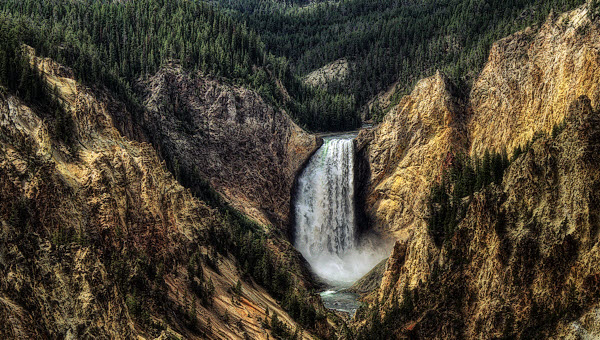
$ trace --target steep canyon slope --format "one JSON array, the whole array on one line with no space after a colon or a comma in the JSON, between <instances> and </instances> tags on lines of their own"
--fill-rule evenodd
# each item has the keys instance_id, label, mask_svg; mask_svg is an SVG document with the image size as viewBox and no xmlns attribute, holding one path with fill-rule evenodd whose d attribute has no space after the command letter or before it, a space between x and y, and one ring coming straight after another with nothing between
<instances>
[{"instance_id":1,"label":"steep canyon slope","mask_svg":"<svg viewBox=\"0 0 600 340\"><path fill-rule=\"evenodd\" d=\"M320 139L307 133L296 125L284 112L269 105L255 92L238 86L228 85L206 76L189 74L176 64L166 66L140 86L145 94L145 113L140 123L151 137L154 144L180 179L191 186L197 185L198 179L204 179L234 207L264 225L270 225L287 232L291 195L296 175L309 157L320 145Z\"/></svg>"},{"instance_id":2,"label":"steep canyon slope","mask_svg":"<svg viewBox=\"0 0 600 340\"><path fill-rule=\"evenodd\" d=\"M55 91L72 120L73 143L68 145L56 138L55 118L40 105L31 104L0 89L0 338L79 338L94 337L117 338L212 338L219 339L272 338L275 331L264 326L275 316L292 330L300 328L280 306L278 302L250 277L230 253L217 249L217 242L227 242L227 230L236 230L235 221L193 196L167 169L152 145L125 138L114 126L126 126L113 118L128 115L124 106L103 91L90 89L73 80L72 72L48 59L38 59L36 64L44 70L43 77ZM290 136L280 142L294 147L308 140L304 156L309 154L315 139L297 137L305 134L279 117ZM276 257L285 241L266 240L274 261L294 261ZM264 107L260 114L275 116L275 112ZM303 161L291 160L288 171ZM233 106L231 91L224 99ZM272 150L274 158L283 149ZM312 338L311 333L304 331L304 338ZM209 82L210 89L219 86ZM132 134L136 127L128 126Z\"/></svg>"},{"instance_id":3,"label":"steep canyon slope","mask_svg":"<svg viewBox=\"0 0 600 340\"><path fill-rule=\"evenodd\" d=\"M572 103L567 112L565 129L554 137L547 135L538 139L508 167L501 185L492 184L469 198L466 213L453 235L441 248L430 247L429 271L422 282L411 284L415 266L413 244L427 241L411 240L407 244L399 242L388 262L375 311L383 316L383 325L379 326L382 336L400 338L411 336L440 339L457 338L579 338L583 335L600 336L596 317L600 284L597 262L600 255L599 226L599 208L600 164L595 156L600 149L600 112L593 110L587 97L582 97ZM376 332L371 321L365 334Z\"/></svg>"},{"instance_id":4,"label":"steep canyon slope","mask_svg":"<svg viewBox=\"0 0 600 340\"><path fill-rule=\"evenodd\" d=\"M541 27L526 29L497 42L492 46L487 64L475 83L470 96L472 115L469 126L471 145L471 153L481 155L487 150L513 149L519 145L523 146L538 132L550 133L554 125L563 120L572 101L583 95L590 97L593 107L599 104L600 96L600 45L598 20L591 20L592 15L586 6L561 15L551 15Z\"/></svg>"},{"instance_id":5,"label":"steep canyon slope","mask_svg":"<svg viewBox=\"0 0 600 340\"><path fill-rule=\"evenodd\" d=\"M464 152L466 147L465 112L464 103L454 95L454 87L445 75L439 72L435 76L419 81L410 95L403 98L400 103L387 114L385 120L374 129L362 130L357 140L357 151L359 155L359 167L364 173L359 176L370 178L370 188L361 188L362 193L367 192L366 201L367 210L375 219L375 226L385 226L386 231L395 233L396 238L406 238L407 227L417 222L425 197L414 197L415 193L427 193L428 183L437 178L448 161L452 152Z\"/></svg>"},{"instance_id":6,"label":"steep canyon slope","mask_svg":"<svg viewBox=\"0 0 600 340\"><path fill-rule=\"evenodd\" d=\"M591 3L563 15L551 15L543 25L517 33L494 44L488 62L467 98L457 98L440 86L424 86L441 82L441 75L424 80L390 112L381 125L358 136L359 158L369 162L361 167L363 175L371 180L362 190L368 218L374 227L395 235L399 240L388 262L378 294L379 298L372 306L373 319L364 311L357 316L357 325L368 331L392 330L385 335L399 338L414 335L426 338L487 338L544 336L548 337L577 336L598 331L595 321L598 285L596 264L598 241L597 163L593 156L597 150L600 67L600 24L591 11ZM481 158L486 151L512 151L519 146L527 150L512 162L499 186L493 184L470 197L462 198L466 212L454 235L439 248L427 230L430 188L461 153ZM435 121L431 117L451 117ZM421 103L411 104L418 97Z\"/></svg>"}]
</instances>

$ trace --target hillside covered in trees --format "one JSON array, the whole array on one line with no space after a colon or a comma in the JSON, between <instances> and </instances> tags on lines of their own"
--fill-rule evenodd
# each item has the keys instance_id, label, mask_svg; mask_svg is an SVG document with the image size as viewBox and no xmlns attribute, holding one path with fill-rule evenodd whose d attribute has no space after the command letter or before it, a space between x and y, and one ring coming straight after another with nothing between
<instances>
[{"instance_id":1,"label":"hillside covered in trees","mask_svg":"<svg viewBox=\"0 0 600 340\"><path fill-rule=\"evenodd\" d=\"M584 0L552 0L539 4L531 0L487 1L446 0L418 2L392 0L296 1L269 1L247 0L224 1L148 0L124 2L7 0L0 4L1 14L17 28L25 41L41 53L75 69L78 76L88 84L100 83L122 96L133 107L140 101L134 90L136 81L152 74L162 65L174 59L180 61L186 69L206 73L256 90L273 105L284 109L302 126L312 131L345 130L356 128L361 124L358 112L373 96L395 84L394 102L409 91L417 80L442 69L466 93L473 79L480 71L493 41L546 18L551 11L560 12L582 4ZM350 61L349 77L321 89L302 84L301 78L315 69L342 58Z\"/></svg>"},{"instance_id":2,"label":"hillside covered in trees","mask_svg":"<svg viewBox=\"0 0 600 340\"><path fill-rule=\"evenodd\" d=\"M129 140L119 134L106 115L107 106L114 105L125 111L124 107L108 98L106 91L93 91L71 79L71 71L49 59L38 58L22 41L29 37L27 28L0 17L0 203L0 337L9 339L62 337L67 331L75 337L134 338L136 333L155 338L161 334L169 338L231 338L231 334L272 335L296 340L301 332L328 333L327 311L320 307L310 290L313 282L299 275L293 259L281 259L279 247L288 247L282 235L273 233L233 208L201 178L194 178L194 186L180 178L182 170L169 175L165 161L147 144ZM77 63L79 78L89 83L128 88L127 78L102 78L104 74L86 74L86 67ZM243 302L262 316L243 321L235 311ZM124 95L132 109L141 109L132 90ZM47 291L61 310L49 316ZM127 215L122 221L102 214L119 214L121 202ZM28 193L22 188L33 182L44 184ZM103 194L93 191L119 186L122 190ZM155 203L160 216L147 216ZM190 207L195 207L187 219L179 218ZM172 277L185 278L174 285L169 284ZM64 218L73 212L81 214L82 218ZM172 198L177 208L164 201L166 196ZM129 195L141 204L134 208ZM140 165L128 159L134 154ZM85 254L74 259L73 253ZM142 242L150 232L149 242ZM16 321L15 313L24 316ZM104 312L110 315L107 322Z\"/></svg>"},{"instance_id":3,"label":"hillside covered in trees","mask_svg":"<svg viewBox=\"0 0 600 340\"><path fill-rule=\"evenodd\" d=\"M124 2L110 2L90 0L80 1L55 1L11 0L0 3L0 14L17 32L17 36L41 54L73 68L78 78L89 85L104 85L118 95L132 108L139 106L140 98L134 89L137 82L156 72L161 65L173 60L179 61L186 69L212 75L224 81L249 87L257 91L272 105L286 110L301 125L311 130L343 130L355 128L361 124L355 112L355 101L351 96L339 94L332 95L321 90L305 87L290 69L289 63L285 58L275 57L268 51L258 35L251 29L203 1L171 0L147 0Z\"/></svg>"},{"instance_id":4,"label":"hillside covered in trees","mask_svg":"<svg viewBox=\"0 0 600 340\"><path fill-rule=\"evenodd\" d=\"M304 75L326 64L346 57L351 63L351 73L346 83L328 87L334 92L354 95L359 106L363 105L375 95L397 82L396 101L410 90L417 80L432 75L438 69L446 74L466 92L482 68L492 42L528 26L545 20L551 11L559 13L583 4L584 0L553 0L540 2L529 0L494 1L450 0L416 1L392 0L372 0L314 1L307 5L305 1L214 0L221 6L229 9L260 34L268 50L278 56L287 57L297 74Z\"/></svg>"}]
</instances>

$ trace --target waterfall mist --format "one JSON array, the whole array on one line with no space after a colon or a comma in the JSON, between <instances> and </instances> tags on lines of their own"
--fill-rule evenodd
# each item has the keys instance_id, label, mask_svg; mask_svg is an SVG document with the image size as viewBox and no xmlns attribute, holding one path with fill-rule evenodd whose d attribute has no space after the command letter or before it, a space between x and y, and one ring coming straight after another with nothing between
<instances>
[{"instance_id":1,"label":"waterfall mist","mask_svg":"<svg viewBox=\"0 0 600 340\"><path fill-rule=\"evenodd\" d=\"M314 272L328 283L339 286L347 286L359 279L383 259L389 256L389 248L377 239L370 237L357 241L354 196L354 160L353 137L344 136L326 138L322 147L314 154L298 180L295 207L296 224L295 229L295 245L310 264Z\"/></svg>"}]
</instances>

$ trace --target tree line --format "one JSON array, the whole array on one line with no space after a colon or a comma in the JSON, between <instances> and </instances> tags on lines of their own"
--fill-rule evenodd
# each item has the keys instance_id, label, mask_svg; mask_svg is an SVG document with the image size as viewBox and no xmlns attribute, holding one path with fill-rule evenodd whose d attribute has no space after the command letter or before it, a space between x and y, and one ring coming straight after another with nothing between
<instances>
[{"instance_id":1,"label":"tree line","mask_svg":"<svg viewBox=\"0 0 600 340\"><path fill-rule=\"evenodd\" d=\"M165 63L176 60L188 71L206 74L219 78L223 81L248 87L257 91L271 104L287 111L301 125L311 130L336 130L356 127L361 123L355 114L353 96L332 95L308 88L292 70L286 57L275 57L268 51L258 34L251 28L203 1L173 0L146 0L122 2L86 0L82 1L55 0L51 1L21 0L7 0L0 3L0 11L17 29L24 42L35 48L38 54L49 57L73 69L79 79L90 86L102 85L108 88L127 104L130 110L140 109L141 99L135 89L138 81L152 75Z\"/></svg>"},{"instance_id":2,"label":"tree line","mask_svg":"<svg viewBox=\"0 0 600 340\"><path fill-rule=\"evenodd\" d=\"M259 283L281 302L282 307L305 328L314 330L316 321L325 320L325 314L319 313L307 298L310 293L299 287L289 270L279 264L279 260L267 244L268 237L262 227L227 205L217 193L199 176L196 169L189 171L171 169L182 183L191 189L194 195L220 211L223 217L220 224L212 224L205 230L198 230L190 252L187 256L187 281L195 297L189 297L187 309L174 309L191 328L205 333L195 318L196 298L204 306L210 309L215 289L214 284L204 273L204 263L217 271L220 258L233 255L237 260L245 278ZM54 136L60 141L73 144L75 137L73 120L61 100L57 89L47 83L35 58L30 53L22 43L30 39L37 39L26 34L31 32L27 26L15 24L15 19L0 15L0 92L6 92L18 97L30 105L40 117L50 120ZM164 263L151 261L144 255L133 250L126 254L115 252L108 251L105 260L108 271L126 297L125 302L132 315L146 327L156 328L150 317L148 297L156 297L172 308L175 304L167 300L164 276L167 271ZM88 243L86 234L79 238L72 229L61 229L52 239L55 244ZM293 338L294 334L286 325L276 320L269 324L281 336ZM29 217L19 218L29 210L29 204L15 207L15 225L23 225ZM80 74L87 81L97 81L94 74ZM74 56L63 50L60 57L64 61ZM132 263L142 268L139 275L131 276L134 271ZM127 86L127 82L120 76L113 78ZM205 254L198 249L203 245L210 250Z\"/></svg>"},{"instance_id":3,"label":"tree line","mask_svg":"<svg viewBox=\"0 0 600 340\"><path fill-rule=\"evenodd\" d=\"M444 173L440 181L433 185L429 197L429 204L430 215L427 220L428 230L437 246L441 246L444 241L452 237L459 224L464 217L469 203L463 198L470 197L492 183L501 184L506 169L511 163L506 151L498 152L485 151L483 158L472 158L466 155L458 155L452 159L452 163ZM521 153L520 149L513 154L513 160Z\"/></svg>"},{"instance_id":4,"label":"tree line","mask_svg":"<svg viewBox=\"0 0 600 340\"><path fill-rule=\"evenodd\" d=\"M74 124L72 118L66 111L56 88L51 87L44 78L35 58L22 46L18 28L13 26L11 22L4 17L0 16L0 86L10 93L17 96L40 111L42 117L50 120L53 134L56 140L63 143L72 148L74 144Z\"/></svg>"},{"instance_id":5,"label":"tree line","mask_svg":"<svg viewBox=\"0 0 600 340\"><path fill-rule=\"evenodd\" d=\"M432 75L438 69L448 75L466 91L487 60L489 48L493 42L530 25L544 21L551 11L562 12L583 4L585 0L552 0L548 1L518 0L503 1L459 0L408 1L400 0L352 0L313 2L308 5L302 2L285 1L237 0L230 1L214 0L221 6L228 9L260 34L268 50L279 56L287 57L297 73L303 75L341 58L347 58L351 63L350 75L342 93L354 95L358 107L364 105L376 94L397 81L397 97L407 93L419 79Z\"/></svg>"}]
</instances>

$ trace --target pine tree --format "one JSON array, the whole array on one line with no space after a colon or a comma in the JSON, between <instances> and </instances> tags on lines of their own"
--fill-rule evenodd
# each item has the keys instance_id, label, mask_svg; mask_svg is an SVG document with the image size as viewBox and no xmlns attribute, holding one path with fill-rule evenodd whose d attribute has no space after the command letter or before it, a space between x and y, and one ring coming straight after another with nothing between
<instances>
[{"instance_id":1,"label":"pine tree","mask_svg":"<svg viewBox=\"0 0 600 340\"><path fill-rule=\"evenodd\" d=\"M483 186L485 186L490 183L491 183L492 179L492 161L491 156L489 152L489 150L485 150L484 156L482 162L481 174L482 178L481 183L482 181Z\"/></svg>"}]
</instances>

